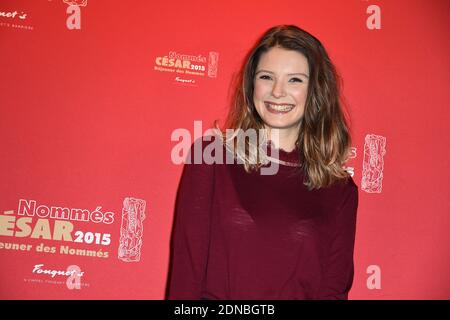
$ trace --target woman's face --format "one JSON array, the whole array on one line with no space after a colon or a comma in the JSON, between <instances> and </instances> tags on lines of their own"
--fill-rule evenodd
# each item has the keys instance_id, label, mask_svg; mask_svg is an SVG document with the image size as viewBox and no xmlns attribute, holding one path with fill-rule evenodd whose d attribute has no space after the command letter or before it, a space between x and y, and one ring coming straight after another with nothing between
<instances>
[{"instance_id":1,"label":"woman's face","mask_svg":"<svg viewBox=\"0 0 450 320\"><path fill-rule=\"evenodd\" d=\"M307 58L302 54L293 50L289 50L277 47L272 47L260 57L256 70L254 82L254 93L253 97L255 106L266 127L279 129L280 134L298 134L300 122L304 112L308 86L309 74L309 68Z\"/></svg>"}]
</instances>

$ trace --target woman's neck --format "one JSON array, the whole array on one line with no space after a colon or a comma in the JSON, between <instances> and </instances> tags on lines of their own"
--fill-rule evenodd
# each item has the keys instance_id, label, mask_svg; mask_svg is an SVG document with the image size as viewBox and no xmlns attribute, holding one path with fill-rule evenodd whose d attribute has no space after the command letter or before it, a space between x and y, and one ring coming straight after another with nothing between
<instances>
[{"instance_id":1,"label":"woman's neck","mask_svg":"<svg viewBox=\"0 0 450 320\"><path fill-rule=\"evenodd\" d=\"M295 149L297 140L298 138L298 130L276 129L271 128L273 129L270 129L270 139L274 144L275 147L279 149L283 149L285 151L289 152Z\"/></svg>"}]
</instances>

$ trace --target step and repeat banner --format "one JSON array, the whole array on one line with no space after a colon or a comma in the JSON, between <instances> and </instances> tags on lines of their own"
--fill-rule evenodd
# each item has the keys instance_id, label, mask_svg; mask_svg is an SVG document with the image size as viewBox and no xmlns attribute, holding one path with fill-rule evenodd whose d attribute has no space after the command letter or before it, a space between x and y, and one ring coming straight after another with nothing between
<instances>
[{"instance_id":1,"label":"step and repeat banner","mask_svg":"<svg viewBox=\"0 0 450 320\"><path fill-rule=\"evenodd\" d=\"M248 51L260 35L275 24L295 24L321 39L343 79L343 89L353 137L352 156L347 165L360 190L355 253L355 277L349 299L450 299L450 225L448 145L450 62L449 25L450 1L401 0L239 1L207 1L1 0L0 5L0 299L163 299L168 275L170 238L177 189L182 169L182 158L174 156L174 148L190 145L218 120L222 124L230 103L231 83Z\"/></svg>"}]
</instances>

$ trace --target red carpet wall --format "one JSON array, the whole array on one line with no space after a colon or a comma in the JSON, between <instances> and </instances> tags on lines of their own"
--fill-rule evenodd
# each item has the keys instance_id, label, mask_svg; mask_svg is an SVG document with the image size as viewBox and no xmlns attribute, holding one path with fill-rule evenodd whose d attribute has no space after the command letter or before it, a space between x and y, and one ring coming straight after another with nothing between
<instances>
[{"instance_id":1,"label":"red carpet wall","mask_svg":"<svg viewBox=\"0 0 450 320\"><path fill-rule=\"evenodd\" d=\"M347 163L360 192L355 254L355 277L350 299L450 299L449 137L448 132L450 83L449 1L383 1L379 0L313 1L182 1L2 0L0 7L0 299L163 299L169 262L169 244L176 192L182 168L171 156L172 149L181 141L171 138L175 129L185 129L185 142L189 145L218 119L223 123L229 100L229 84L248 50L264 31L277 24L295 24L314 34L324 43L343 78L353 137L353 158Z\"/></svg>"}]
</instances>

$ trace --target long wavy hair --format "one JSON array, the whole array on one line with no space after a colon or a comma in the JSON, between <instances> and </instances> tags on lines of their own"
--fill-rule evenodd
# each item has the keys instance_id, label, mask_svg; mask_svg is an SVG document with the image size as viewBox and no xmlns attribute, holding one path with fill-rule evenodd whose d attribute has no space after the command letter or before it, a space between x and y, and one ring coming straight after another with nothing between
<instances>
[{"instance_id":1,"label":"long wavy hair","mask_svg":"<svg viewBox=\"0 0 450 320\"><path fill-rule=\"evenodd\" d=\"M351 139L348 125L348 121L344 115L342 106L344 100L341 96L342 81L328 55L324 47L318 39L306 31L294 25L280 25L271 28L262 35L247 55L240 70L235 76L230 87L232 91L231 104L223 129L220 129L216 120L215 126L224 138L226 129L232 129L236 131L252 129L264 129L264 124L256 109L253 101L255 72L261 55L273 47L278 47L299 52L307 58L309 69L308 89L304 113L300 121L300 128L296 146L300 153L301 165L305 178L304 183L310 190L331 186L334 182L346 179L350 176L346 171L344 165L348 158L350 151ZM257 144L246 141L246 148L244 152L240 152L234 148L233 152L244 161L245 170L249 172L258 168L267 162L261 148L262 142L259 138ZM236 135L231 139L237 139Z\"/></svg>"}]
</instances>

